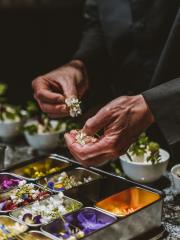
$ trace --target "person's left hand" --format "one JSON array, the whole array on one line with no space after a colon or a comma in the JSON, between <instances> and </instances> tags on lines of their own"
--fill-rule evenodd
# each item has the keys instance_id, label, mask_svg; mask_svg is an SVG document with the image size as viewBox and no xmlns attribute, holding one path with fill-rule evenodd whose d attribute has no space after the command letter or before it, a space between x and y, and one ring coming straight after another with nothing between
<instances>
[{"instance_id":1,"label":"person's left hand","mask_svg":"<svg viewBox=\"0 0 180 240\"><path fill-rule=\"evenodd\" d=\"M83 165L87 167L91 166L95 166L99 165L108 160L111 160L123 154L127 151L129 147L137 138L140 134L144 131L154 122L154 118L149 108L142 95L138 95L136 96L126 96L120 97L114 100L101 109L96 115L88 120L83 128L83 132L88 135L92 136L100 130L104 129L104 133L96 143L90 143L82 146L75 141L74 135L69 133L65 134L65 139L68 147L72 155Z\"/></svg>"}]
</instances>

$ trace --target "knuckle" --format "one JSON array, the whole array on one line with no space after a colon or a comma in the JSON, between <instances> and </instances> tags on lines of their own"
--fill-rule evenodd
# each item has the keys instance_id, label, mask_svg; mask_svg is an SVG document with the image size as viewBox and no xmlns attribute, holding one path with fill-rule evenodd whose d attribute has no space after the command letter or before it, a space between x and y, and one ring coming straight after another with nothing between
<instances>
[{"instance_id":1,"label":"knuckle","mask_svg":"<svg viewBox=\"0 0 180 240\"><path fill-rule=\"evenodd\" d=\"M43 94L42 95L42 90L40 89L36 91L36 94L37 98L42 98Z\"/></svg>"},{"instance_id":2,"label":"knuckle","mask_svg":"<svg viewBox=\"0 0 180 240\"><path fill-rule=\"evenodd\" d=\"M42 77L40 76L36 78L32 81L32 87L34 88L38 82L42 80Z\"/></svg>"}]
</instances>

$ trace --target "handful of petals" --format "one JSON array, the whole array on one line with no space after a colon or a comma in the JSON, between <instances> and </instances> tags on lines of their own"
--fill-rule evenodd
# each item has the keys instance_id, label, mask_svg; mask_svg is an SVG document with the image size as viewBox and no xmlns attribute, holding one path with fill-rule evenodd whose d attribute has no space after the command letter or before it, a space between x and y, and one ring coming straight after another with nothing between
<instances>
[{"instance_id":1,"label":"handful of petals","mask_svg":"<svg viewBox=\"0 0 180 240\"><path fill-rule=\"evenodd\" d=\"M70 133L72 137L77 141L75 142L83 146L87 144L92 143L92 144L97 142L98 140L99 139L93 136L89 136L81 130L72 130Z\"/></svg>"}]
</instances>

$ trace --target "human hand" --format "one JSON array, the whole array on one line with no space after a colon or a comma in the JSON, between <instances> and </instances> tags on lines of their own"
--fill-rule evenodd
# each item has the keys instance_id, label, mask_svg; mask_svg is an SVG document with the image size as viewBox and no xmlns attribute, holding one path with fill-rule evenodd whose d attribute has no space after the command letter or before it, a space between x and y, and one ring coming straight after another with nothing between
<instances>
[{"instance_id":1,"label":"human hand","mask_svg":"<svg viewBox=\"0 0 180 240\"><path fill-rule=\"evenodd\" d=\"M85 68L84 63L78 60L75 60L49 73L44 75L37 78L32 82L32 86L34 90L34 97L37 101L42 111L48 114L50 117L55 118L64 117L69 115L69 109L65 103L65 99L77 98L78 99L82 97L85 93L88 88L88 79Z\"/></svg>"},{"instance_id":2,"label":"human hand","mask_svg":"<svg viewBox=\"0 0 180 240\"><path fill-rule=\"evenodd\" d=\"M82 164L87 167L99 165L108 160L113 159L123 154L125 154L131 144L136 141L137 137L144 131L154 122L154 118L149 108L142 95L135 96L126 96L120 97L114 100L101 109L96 115L88 120L85 125L82 131L87 135L92 136L99 131L103 129L104 133L97 142L83 145L78 144L75 139L74 134L65 134L65 139L68 147L73 156Z\"/></svg>"}]
</instances>

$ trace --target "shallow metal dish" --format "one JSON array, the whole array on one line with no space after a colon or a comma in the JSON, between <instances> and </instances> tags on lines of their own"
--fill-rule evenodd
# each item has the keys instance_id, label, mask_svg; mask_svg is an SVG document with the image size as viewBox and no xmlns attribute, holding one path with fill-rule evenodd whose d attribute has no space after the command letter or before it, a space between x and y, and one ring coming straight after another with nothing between
<instances>
[{"instance_id":1,"label":"shallow metal dish","mask_svg":"<svg viewBox=\"0 0 180 240\"><path fill-rule=\"evenodd\" d=\"M88 207L79 210L73 213L67 214L64 218L71 226L78 227L80 230L81 228L82 227L78 225L71 219L76 219L78 214L81 212L93 211L98 215L96 215L99 220L100 218L102 222L108 221L110 223L106 225L110 225L118 220L117 219L117 218L111 215L105 213L100 210L95 209L95 208ZM57 220L41 227L41 230L48 236L53 237L53 238L58 240L59 238L54 235L64 231L65 229L63 223L64 222L60 219L57 219ZM84 236L87 237L88 235ZM98 231L100 230L95 230Z\"/></svg>"},{"instance_id":2,"label":"shallow metal dish","mask_svg":"<svg viewBox=\"0 0 180 240\"><path fill-rule=\"evenodd\" d=\"M10 171L11 172L17 176L22 176L20 177L26 180L33 181L34 181L38 180L43 177L46 176L59 172L60 172L67 168L71 166L71 163L69 163L63 159L61 160L54 157L44 157L42 158L34 160L36 161L31 161L31 163L26 162L26 164L19 164L18 166L14 166ZM44 176L42 175L38 177L35 177L35 172L44 172ZM53 172L52 169L54 169L55 170ZM55 169L56 167L57 169L56 171Z\"/></svg>"},{"instance_id":3,"label":"shallow metal dish","mask_svg":"<svg viewBox=\"0 0 180 240\"><path fill-rule=\"evenodd\" d=\"M2 182L4 178L9 179L13 179L22 180L22 178L20 177L15 176L14 174L8 173L4 172L6 173L0 173L0 185L1 183ZM19 185L17 184L18 185L9 188L5 190L0 189L0 194L4 192L10 191L11 190L17 187Z\"/></svg>"},{"instance_id":4,"label":"shallow metal dish","mask_svg":"<svg viewBox=\"0 0 180 240\"><path fill-rule=\"evenodd\" d=\"M83 182L85 177L86 178L91 177L92 179L92 180L86 183L83 183L77 186L75 186L71 188L70 189L78 187L81 185L85 185L89 183L97 180L101 178L102 178L102 176L92 171L91 171L80 167L75 169L67 171L66 172L69 177L72 176L74 176L77 182ZM60 173L52 176L42 178L36 182L43 187L48 187L47 184L48 182L52 182L56 183L57 182L60 175ZM48 188L52 191L57 193L63 190L58 190L54 188L55 189ZM68 190L67 188L66 190Z\"/></svg>"},{"instance_id":5,"label":"shallow metal dish","mask_svg":"<svg viewBox=\"0 0 180 240\"><path fill-rule=\"evenodd\" d=\"M116 216L117 217L124 217L134 213L156 202L160 199L160 196L156 193L137 187L132 187L130 188L129 188L102 200L96 203L95 206L97 208Z\"/></svg>"},{"instance_id":6,"label":"shallow metal dish","mask_svg":"<svg viewBox=\"0 0 180 240\"><path fill-rule=\"evenodd\" d=\"M0 202L2 202L8 200L9 200L9 199L11 195L17 188L15 188L7 192L0 194ZM21 208L25 206L21 206L19 207L15 208L17 209L10 210L0 210L0 214L6 214L11 212L15 210ZM48 190L43 188L44 187L37 186L39 185L34 184L35 188L38 189L44 190L48 192L50 197L51 194L52 196L52 192ZM33 202L32 202L28 204L33 204ZM36 201L35 199L34 203Z\"/></svg>"},{"instance_id":7,"label":"shallow metal dish","mask_svg":"<svg viewBox=\"0 0 180 240\"><path fill-rule=\"evenodd\" d=\"M15 221L15 220L8 216L3 215L1 216L0 217L0 225L5 225L6 227L12 234L17 235L27 231L28 230L28 226L26 224L22 224L18 222ZM20 230L19 232L17 229L13 229L13 227L17 226L15 225L18 225L18 229L19 227L23 228L18 230ZM0 240L2 236L1 235L1 229L0 232Z\"/></svg>"},{"instance_id":8,"label":"shallow metal dish","mask_svg":"<svg viewBox=\"0 0 180 240\"><path fill-rule=\"evenodd\" d=\"M24 208L27 209L31 209L33 205L33 204L26 206L22 208L17 209L10 213L11 217L14 219L27 225L30 227L35 228L42 226L44 224L31 224L25 223L25 222L20 220L19 218ZM82 203L78 201L65 196L64 197L64 201L66 206L68 206L70 204L74 204L79 205L79 208L75 209L75 211L80 210L78 209L82 208L83 204ZM46 200L42 200L41 203L42 205L46 205L48 199L44 199ZM52 196L51 197L56 199L57 198L59 197L56 195ZM51 221L51 222L55 220L55 219Z\"/></svg>"},{"instance_id":9,"label":"shallow metal dish","mask_svg":"<svg viewBox=\"0 0 180 240\"><path fill-rule=\"evenodd\" d=\"M18 235L24 240L52 240L52 238L50 238L45 235L40 231L29 231L29 232Z\"/></svg>"}]
</instances>

